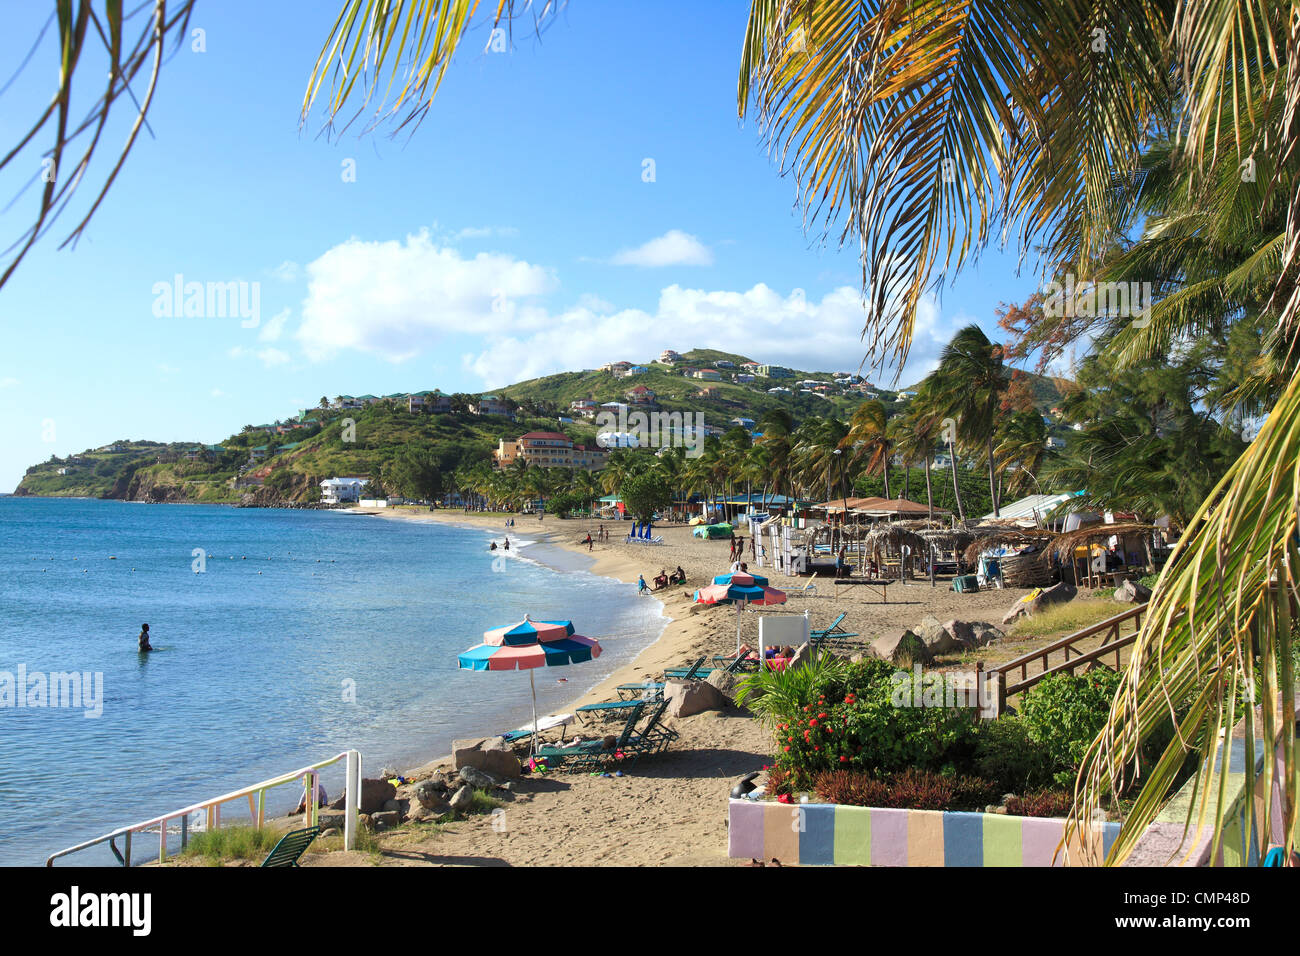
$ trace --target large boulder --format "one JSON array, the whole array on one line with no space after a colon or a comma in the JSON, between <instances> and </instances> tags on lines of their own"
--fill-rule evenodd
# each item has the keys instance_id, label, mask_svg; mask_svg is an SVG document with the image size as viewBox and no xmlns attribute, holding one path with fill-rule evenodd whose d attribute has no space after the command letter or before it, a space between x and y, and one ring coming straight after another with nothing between
<instances>
[{"instance_id":1,"label":"large boulder","mask_svg":"<svg viewBox=\"0 0 1300 956\"><path fill-rule=\"evenodd\" d=\"M444 780L440 787L437 781L431 780L425 780L416 785L413 791L413 796L420 806L430 810L445 803L447 788Z\"/></svg>"},{"instance_id":2,"label":"large boulder","mask_svg":"<svg viewBox=\"0 0 1300 956\"><path fill-rule=\"evenodd\" d=\"M521 775L521 763L508 744L500 737L474 739L453 741L453 754L456 771L460 771L467 766L503 778L515 778Z\"/></svg>"},{"instance_id":3,"label":"large boulder","mask_svg":"<svg viewBox=\"0 0 1300 956\"><path fill-rule=\"evenodd\" d=\"M361 782L360 813L369 814L381 812L387 802L396 798L396 787L387 780L364 778ZM332 810L345 810L346 796L341 796L329 805Z\"/></svg>"},{"instance_id":4,"label":"large boulder","mask_svg":"<svg viewBox=\"0 0 1300 956\"><path fill-rule=\"evenodd\" d=\"M678 719L706 711L723 709L727 704L726 699L715 686L705 681L672 679L666 682L664 689L664 698L668 701L667 714Z\"/></svg>"},{"instance_id":5,"label":"large boulder","mask_svg":"<svg viewBox=\"0 0 1300 956\"><path fill-rule=\"evenodd\" d=\"M706 682L712 686L729 702L733 702L735 697L738 683L740 679L737 675L720 668L715 668L710 674Z\"/></svg>"},{"instance_id":6,"label":"large boulder","mask_svg":"<svg viewBox=\"0 0 1300 956\"><path fill-rule=\"evenodd\" d=\"M895 633L877 638L870 645L872 653L878 658L889 661L897 666L910 668L914 663L928 663L929 655L924 642L912 630L902 629Z\"/></svg>"},{"instance_id":7,"label":"large boulder","mask_svg":"<svg viewBox=\"0 0 1300 956\"><path fill-rule=\"evenodd\" d=\"M1139 582L1126 579L1120 586L1115 589L1114 596L1115 600L1128 603L1142 603L1149 600L1151 596L1151 590Z\"/></svg>"},{"instance_id":8,"label":"large boulder","mask_svg":"<svg viewBox=\"0 0 1300 956\"><path fill-rule=\"evenodd\" d=\"M451 798L449 802L451 809L462 812L468 809L473 804L473 790L470 786L466 785L459 788Z\"/></svg>"},{"instance_id":9,"label":"large boulder","mask_svg":"<svg viewBox=\"0 0 1300 956\"><path fill-rule=\"evenodd\" d=\"M950 631L935 617L927 614L913 631L925 647L927 657L933 658L939 655L962 649L962 645Z\"/></svg>"},{"instance_id":10,"label":"large boulder","mask_svg":"<svg viewBox=\"0 0 1300 956\"><path fill-rule=\"evenodd\" d=\"M974 636L974 647L984 647L991 643L1000 639L1005 636L1002 630L987 622L973 622L969 625Z\"/></svg>"},{"instance_id":11,"label":"large boulder","mask_svg":"<svg viewBox=\"0 0 1300 956\"><path fill-rule=\"evenodd\" d=\"M474 788L486 790L499 786L502 781L495 776L471 766L466 766L458 771L458 776L461 782Z\"/></svg>"},{"instance_id":12,"label":"large boulder","mask_svg":"<svg viewBox=\"0 0 1300 956\"><path fill-rule=\"evenodd\" d=\"M1022 616L1032 616L1049 607L1065 603L1073 599L1077 593L1076 587L1068 582L1063 581L1041 590L1032 597L1027 596L1016 603L1001 620L1004 625L1012 623Z\"/></svg>"}]
</instances>

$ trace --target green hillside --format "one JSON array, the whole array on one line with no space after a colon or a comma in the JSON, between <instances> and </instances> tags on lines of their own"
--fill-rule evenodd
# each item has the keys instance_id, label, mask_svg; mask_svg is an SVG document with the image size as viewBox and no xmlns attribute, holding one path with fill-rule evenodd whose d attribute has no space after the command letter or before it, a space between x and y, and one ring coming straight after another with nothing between
<instances>
[{"instance_id":1,"label":"green hillside","mask_svg":"<svg viewBox=\"0 0 1300 956\"><path fill-rule=\"evenodd\" d=\"M401 494L411 487L445 489L453 472L489 462L498 442L534 430L562 430L576 442L591 445L596 439L595 422L570 413L573 401L623 402L635 386L649 387L662 411L703 414L706 425L723 430L732 418L761 419L766 411L780 408L791 412L797 423L812 417L849 417L864 397L862 392L835 386L833 373L792 370L790 377L734 382L748 356L711 350L692 350L674 365L645 361L646 372L618 377L611 371L566 372L514 384L493 393L515 409L517 420L469 413L473 395L452 395L450 413L411 412L400 395L357 409L321 408L304 411L301 418L264 426L248 426L215 445L122 441L61 459L55 457L28 469L15 495L78 496L166 502L178 501L262 505L317 502L322 478L360 475ZM1060 394L1052 380L1032 375L1033 400L1043 411L1060 401ZM686 376L686 369L710 367L721 360L737 367L718 370L723 380L709 381ZM907 404L893 391L876 389L891 416ZM799 381L824 382L827 393L800 390ZM790 391L770 395L776 386Z\"/></svg>"}]
</instances>

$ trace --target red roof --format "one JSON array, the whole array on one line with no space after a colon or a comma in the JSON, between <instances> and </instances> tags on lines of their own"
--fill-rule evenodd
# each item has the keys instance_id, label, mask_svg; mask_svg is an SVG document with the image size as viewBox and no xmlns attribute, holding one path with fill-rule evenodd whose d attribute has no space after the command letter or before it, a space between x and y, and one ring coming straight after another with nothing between
<instances>
[{"instance_id":1,"label":"red roof","mask_svg":"<svg viewBox=\"0 0 1300 956\"><path fill-rule=\"evenodd\" d=\"M519 441L532 440L553 440L570 441L567 435L555 432L530 432L520 437Z\"/></svg>"}]
</instances>

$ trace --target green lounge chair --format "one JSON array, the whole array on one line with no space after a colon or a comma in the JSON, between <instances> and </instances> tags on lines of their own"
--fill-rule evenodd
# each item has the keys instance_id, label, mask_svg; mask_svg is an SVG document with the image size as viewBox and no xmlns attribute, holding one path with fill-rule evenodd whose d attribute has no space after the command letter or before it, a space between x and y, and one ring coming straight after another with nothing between
<instances>
[{"instance_id":1,"label":"green lounge chair","mask_svg":"<svg viewBox=\"0 0 1300 956\"><path fill-rule=\"evenodd\" d=\"M607 761L613 759L615 753L622 749L630 738L645 706L645 702L637 700L613 748L605 748L600 740L586 742L569 747L543 747L538 749L535 756L546 759L547 765L555 769L565 771L576 771L600 767Z\"/></svg>"},{"instance_id":2,"label":"green lounge chair","mask_svg":"<svg viewBox=\"0 0 1300 956\"><path fill-rule=\"evenodd\" d=\"M810 642L815 647L825 644L836 645L842 645L846 643L848 638L859 636L857 632L847 632L840 625L846 616L846 612L842 612L827 628L810 631Z\"/></svg>"},{"instance_id":3,"label":"green lounge chair","mask_svg":"<svg viewBox=\"0 0 1300 956\"><path fill-rule=\"evenodd\" d=\"M623 716L628 709L638 704L646 702L636 698L628 700L622 700L586 705L575 708L580 720L588 715L597 718L611 718Z\"/></svg>"},{"instance_id":4,"label":"green lounge chair","mask_svg":"<svg viewBox=\"0 0 1300 956\"><path fill-rule=\"evenodd\" d=\"M282 837L262 863L261 867L297 867L299 859L321 831L321 827L313 826L307 828L291 831Z\"/></svg>"},{"instance_id":5,"label":"green lounge chair","mask_svg":"<svg viewBox=\"0 0 1300 956\"><path fill-rule=\"evenodd\" d=\"M672 668L666 669L664 673L665 679L694 679L705 676L699 673L703 667L706 657L701 656L688 668Z\"/></svg>"},{"instance_id":6,"label":"green lounge chair","mask_svg":"<svg viewBox=\"0 0 1300 956\"><path fill-rule=\"evenodd\" d=\"M631 769L642 756L662 752L679 736L677 732L661 722L669 701L662 701L650 714L645 726L640 732L632 734L620 747L623 757L618 766L624 769Z\"/></svg>"}]
</instances>

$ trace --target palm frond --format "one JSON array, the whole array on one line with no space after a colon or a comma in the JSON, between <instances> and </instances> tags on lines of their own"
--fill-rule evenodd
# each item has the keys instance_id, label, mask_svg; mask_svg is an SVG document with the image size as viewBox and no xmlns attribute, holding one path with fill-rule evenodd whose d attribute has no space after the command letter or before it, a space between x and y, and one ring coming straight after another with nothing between
<instances>
[{"instance_id":1,"label":"palm frond","mask_svg":"<svg viewBox=\"0 0 1300 956\"><path fill-rule=\"evenodd\" d=\"M372 106L374 126L405 111L396 128L418 121L426 114L452 60L479 11L480 0L345 0L315 63L300 109L304 125L318 99L323 101L328 124L332 124L354 96L361 99L345 127ZM496 0L494 8L490 0L481 5L491 9L489 44L495 43L500 29L502 42L509 43L516 23L527 12L533 13L533 28L539 32L562 4L559 0Z\"/></svg>"},{"instance_id":2,"label":"palm frond","mask_svg":"<svg viewBox=\"0 0 1300 956\"><path fill-rule=\"evenodd\" d=\"M1300 596L1300 542L1296 522L1300 504L1300 374L1295 374L1256 439L1234 463L1193 518L1159 580L1106 726L1090 749L1081 770L1070 830L1078 832L1110 796L1122 793L1134 778L1139 747L1167 720L1173 720L1177 733L1156 765L1147 769L1141 792L1105 862L1113 865L1124 861L1169 794L1186 757L1199 755L1198 798L1188 810L1187 824L1199 830L1213 808L1216 854L1227 810L1223 790L1215 785L1215 751L1240 717L1246 724L1246 767L1254 766L1256 747L1280 744L1285 757L1279 779L1271 759L1264 761L1262 802L1255 800L1256 782L1252 773L1246 773L1244 803L1263 814L1253 820L1253 840L1266 841L1271 831L1283 831L1289 853L1296 828L1294 662L1288 647L1295 624L1291 610ZM1252 683L1257 672L1261 683L1255 707L1238 708L1238 684ZM1281 819L1274 818L1272 791L1281 794Z\"/></svg>"},{"instance_id":3,"label":"palm frond","mask_svg":"<svg viewBox=\"0 0 1300 956\"><path fill-rule=\"evenodd\" d=\"M146 124L169 39L178 43L185 37L195 0L176 0L169 6L166 0L150 0L125 13L122 0L103 0L103 14L96 11L93 0L57 0L52 20L57 38L58 78L54 94L6 154L0 157L0 171L17 168L31 159L29 151L45 134L49 138L41 154L40 173L32 176L24 190L40 179L44 182L31 224L0 253L10 258L0 274L1 289L28 253L70 206L79 189L90 177L108 122L124 110L135 109L133 122L112 164L108 166L88 207L58 248L76 244L109 191ZM106 65L106 84L80 120L72 116L74 97L81 89L78 77L100 77L101 59ZM31 63L40 49L45 35L43 30L18 72ZM138 95L131 83L147 68L147 85ZM133 40L127 34L132 27L138 27Z\"/></svg>"}]
</instances>

